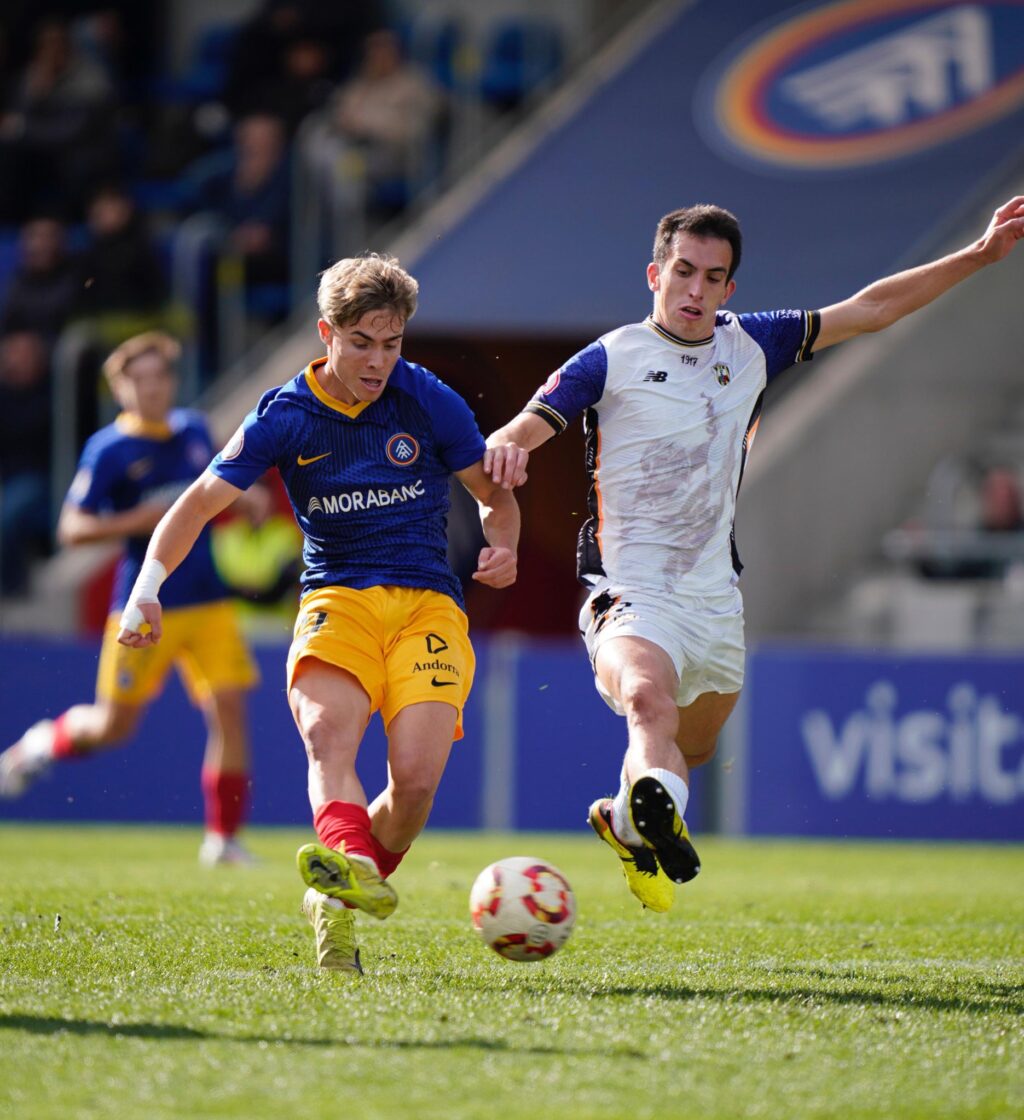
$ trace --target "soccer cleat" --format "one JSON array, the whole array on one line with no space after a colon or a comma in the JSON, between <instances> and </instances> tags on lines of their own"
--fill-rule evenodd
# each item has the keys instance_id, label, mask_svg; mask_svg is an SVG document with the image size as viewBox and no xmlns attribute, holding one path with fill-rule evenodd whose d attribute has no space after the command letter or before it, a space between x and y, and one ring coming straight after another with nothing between
<instances>
[{"instance_id":1,"label":"soccer cleat","mask_svg":"<svg viewBox=\"0 0 1024 1120\"><path fill-rule=\"evenodd\" d=\"M199 862L202 866L210 868L218 866L251 866L259 862L236 838L210 832L205 835L200 847L198 856Z\"/></svg>"},{"instance_id":2,"label":"soccer cleat","mask_svg":"<svg viewBox=\"0 0 1024 1120\"><path fill-rule=\"evenodd\" d=\"M633 826L643 839L646 846L653 851L665 875L675 883L684 883L693 879L700 871L700 860L690 840L686 825L676 810L676 805L670 794L656 778L645 775L632 784L629 795L630 809Z\"/></svg>"},{"instance_id":3,"label":"soccer cleat","mask_svg":"<svg viewBox=\"0 0 1024 1120\"><path fill-rule=\"evenodd\" d=\"M323 894L347 903L379 919L387 918L395 910L398 900L393 887L381 877L373 860L368 857L332 849L318 843L309 843L299 849L297 855L298 870L306 884Z\"/></svg>"},{"instance_id":4,"label":"soccer cleat","mask_svg":"<svg viewBox=\"0 0 1024 1120\"><path fill-rule=\"evenodd\" d=\"M645 847L631 847L624 844L616 837L612 827L612 799L604 798L596 801L590 806L588 820L595 833L614 850L621 862L623 873L630 890L644 906L658 913L668 912L674 900L674 888L672 883L662 871L653 852Z\"/></svg>"},{"instance_id":5,"label":"soccer cleat","mask_svg":"<svg viewBox=\"0 0 1024 1120\"><path fill-rule=\"evenodd\" d=\"M341 902L310 887L306 890L302 903L302 911L313 926L316 939L317 961L320 969L363 973L359 951L356 945L354 912Z\"/></svg>"},{"instance_id":6,"label":"soccer cleat","mask_svg":"<svg viewBox=\"0 0 1024 1120\"><path fill-rule=\"evenodd\" d=\"M21 796L35 780L48 770L52 760L53 721L44 719L31 726L16 743L0 754L0 797L10 799Z\"/></svg>"}]
</instances>

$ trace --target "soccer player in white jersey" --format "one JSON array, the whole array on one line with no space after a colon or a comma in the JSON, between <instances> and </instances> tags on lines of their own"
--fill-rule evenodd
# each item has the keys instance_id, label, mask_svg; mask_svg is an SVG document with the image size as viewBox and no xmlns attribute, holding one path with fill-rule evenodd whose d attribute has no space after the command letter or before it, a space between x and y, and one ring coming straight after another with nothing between
<instances>
[{"instance_id":1,"label":"soccer player in white jersey","mask_svg":"<svg viewBox=\"0 0 1024 1120\"><path fill-rule=\"evenodd\" d=\"M416 309L418 284L393 258L370 254L337 262L320 277L318 333L327 353L263 396L228 444L158 524L123 615L118 640L131 647L148 647L161 638L160 585L187 557L205 525L274 464L279 471L304 539L303 591L287 666L288 700L308 758L308 790L318 842L300 847L297 864L307 887L302 906L315 931L320 967L361 973L352 908L386 919L398 903L390 878L425 824L454 740L462 738L462 713L473 679L475 663L460 584L448 564L446 523L452 474L477 498L486 545L479 553L474 580L497 589L514 583L520 512L510 489L522 480L526 456L513 448L488 474L484 471L485 443L467 403L432 373L400 357L405 325ZM388 785L370 802L356 772L356 759L369 719L379 709L388 735Z\"/></svg>"},{"instance_id":2,"label":"soccer player in white jersey","mask_svg":"<svg viewBox=\"0 0 1024 1120\"><path fill-rule=\"evenodd\" d=\"M618 795L593 802L588 821L618 855L629 887L645 906L663 912L672 905L675 883L687 882L701 869L684 822L691 768L706 763L715 753L718 734L737 701L744 677L743 611L733 527L736 499L767 383L776 373L824 348L866 332L880 331L928 303L981 268L1005 257L1024 234L1024 196L1000 206L981 238L947 257L884 279L821 311L779 311L736 316L723 308L734 292L741 251L741 232L735 216L717 206L699 205L668 213L659 223L647 275L654 306L648 319L609 332L556 370L519 415L488 438L489 455L501 462L505 444L532 451L584 413L590 516L579 533L578 574L589 595L579 618L600 696L627 721L628 738Z\"/></svg>"}]
</instances>

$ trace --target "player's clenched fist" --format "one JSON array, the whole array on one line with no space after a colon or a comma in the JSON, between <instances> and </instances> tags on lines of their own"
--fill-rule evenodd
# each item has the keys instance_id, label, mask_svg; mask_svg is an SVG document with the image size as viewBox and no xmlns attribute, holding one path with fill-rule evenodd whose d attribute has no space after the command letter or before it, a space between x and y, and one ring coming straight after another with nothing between
<instances>
[{"instance_id":1,"label":"player's clenched fist","mask_svg":"<svg viewBox=\"0 0 1024 1120\"><path fill-rule=\"evenodd\" d=\"M120 644L134 648L141 648L158 643L162 635L162 608L158 601L135 602L129 599L122 614L117 639Z\"/></svg>"},{"instance_id":2,"label":"player's clenched fist","mask_svg":"<svg viewBox=\"0 0 1024 1120\"><path fill-rule=\"evenodd\" d=\"M472 579L494 588L501 588L509 586L515 582L517 571L517 558L515 552L505 547L485 547L479 554L477 571L473 574Z\"/></svg>"}]
</instances>

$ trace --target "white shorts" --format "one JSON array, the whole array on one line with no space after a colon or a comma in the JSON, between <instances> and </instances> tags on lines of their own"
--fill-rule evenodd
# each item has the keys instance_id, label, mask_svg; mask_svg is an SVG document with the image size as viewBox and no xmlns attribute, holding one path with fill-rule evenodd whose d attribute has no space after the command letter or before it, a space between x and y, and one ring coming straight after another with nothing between
<instances>
[{"instance_id":1,"label":"white shorts","mask_svg":"<svg viewBox=\"0 0 1024 1120\"><path fill-rule=\"evenodd\" d=\"M679 682L676 699L678 707L686 707L704 693L730 694L741 690L744 679L745 650L742 599L737 589L718 598L697 602L665 599L650 592L632 592L602 580L594 589L580 610L579 625L593 666L600 647L609 639L626 636L644 638L661 648L672 660ZM623 707L608 694L595 674L595 684L600 695L617 714L624 715Z\"/></svg>"}]
</instances>

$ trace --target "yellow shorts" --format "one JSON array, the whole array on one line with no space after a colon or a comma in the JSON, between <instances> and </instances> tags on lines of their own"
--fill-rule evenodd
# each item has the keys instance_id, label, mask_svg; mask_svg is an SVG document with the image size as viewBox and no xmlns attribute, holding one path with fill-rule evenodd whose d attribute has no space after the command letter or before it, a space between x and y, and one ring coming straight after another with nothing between
<instances>
[{"instance_id":1,"label":"yellow shorts","mask_svg":"<svg viewBox=\"0 0 1024 1120\"><path fill-rule=\"evenodd\" d=\"M199 706L215 692L251 689L259 680L258 670L241 636L233 601L219 601L198 606L172 609L163 612L163 636L157 645L134 650L117 643L120 614L111 614L106 621L97 680L97 694L101 699L131 705L145 704L160 692L173 663L192 702Z\"/></svg>"},{"instance_id":2,"label":"yellow shorts","mask_svg":"<svg viewBox=\"0 0 1024 1120\"><path fill-rule=\"evenodd\" d=\"M442 701L455 707L458 715L454 739L462 738L462 711L472 685L475 668L475 656L468 635L468 617L449 596L431 590L386 586L358 590L336 586L308 592L302 599L288 658L287 683L290 690L300 661L311 657L346 670L358 680L370 698L371 712L380 710L386 729L401 709L419 702Z\"/></svg>"}]
</instances>

